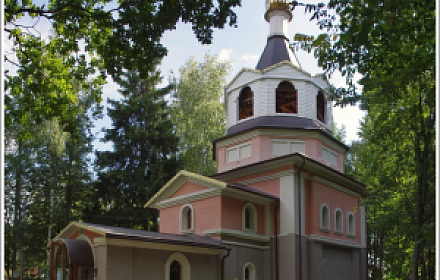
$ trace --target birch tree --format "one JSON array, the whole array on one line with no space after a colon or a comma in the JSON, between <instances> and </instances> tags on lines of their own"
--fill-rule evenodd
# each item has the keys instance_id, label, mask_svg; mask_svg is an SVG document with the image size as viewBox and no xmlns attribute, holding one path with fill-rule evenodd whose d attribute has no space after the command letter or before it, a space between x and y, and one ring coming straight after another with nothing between
<instances>
[{"instance_id":1,"label":"birch tree","mask_svg":"<svg viewBox=\"0 0 440 280\"><path fill-rule=\"evenodd\" d=\"M171 114L179 140L179 158L183 164L183 168L189 171L205 175L209 175L216 172L216 164L213 160L212 141L225 135L226 125L225 121L226 113L223 104L223 88L226 83L226 77L230 68L230 62L219 62L216 56L212 56L206 54L203 62L197 62L194 58L190 58L186 64L179 71L180 77L175 80L175 90L172 96L173 101Z\"/></svg>"}]
</instances>

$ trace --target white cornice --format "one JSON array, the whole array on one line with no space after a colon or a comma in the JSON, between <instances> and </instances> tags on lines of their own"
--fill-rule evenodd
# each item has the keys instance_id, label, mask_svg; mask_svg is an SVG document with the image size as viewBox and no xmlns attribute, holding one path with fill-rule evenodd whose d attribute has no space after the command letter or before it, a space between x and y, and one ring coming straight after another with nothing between
<instances>
[{"instance_id":1,"label":"white cornice","mask_svg":"<svg viewBox=\"0 0 440 280\"><path fill-rule=\"evenodd\" d=\"M322 183L333 188L348 194L358 198L359 198L363 197L359 194L341 186L329 181L322 178L318 176L312 176L312 180Z\"/></svg>"},{"instance_id":2,"label":"white cornice","mask_svg":"<svg viewBox=\"0 0 440 280\"><path fill-rule=\"evenodd\" d=\"M249 232L245 232L238 230L220 228L218 229L207 230L203 231L203 235L208 236L231 236L246 239L262 242L266 242L270 241L270 237L268 236Z\"/></svg>"},{"instance_id":3,"label":"white cornice","mask_svg":"<svg viewBox=\"0 0 440 280\"><path fill-rule=\"evenodd\" d=\"M226 245L230 245L237 246L246 247L256 249L262 249L260 250L270 249L270 247L268 246L261 246L249 244L240 242L224 241L222 239L222 244Z\"/></svg>"},{"instance_id":4,"label":"white cornice","mask_svg":"<svg viewBox=\"0 0 440 280\"><path fill-rule=\"evenodd\" d=\"M176 197L163 200L149 207L161 209L183 204L220 195L224 195L242 200L248 201L263 205L269 205L272 203L272 199L251 192L247 192L239 189L229 188L224 188L220 189L209 189L195 192L183 195Z\"/></svg>"},{"instance_id":5,"label":"white cornice","mask_svg":"<svg viewBox=\"0 0 440 280\"><path fill-rule=\"evenodd\" d=\"M204 186L208 188L217 189L226 187L226 183L215 179L183 170L182 170L165 184L145 205L145 207L152 207L154 208L157 203L165 199L167 199L179 188L186 182L192 182Z\"/></svg>"},{"instance_id":6,"label":"white cornice","mask_svg":"<svg viewBox=\"0 0 440 280\"><path fill-rule=\"evenodd\" d=\"M203 190L183 195L173 198L168 198L150 206L150 207L158 209L161 209L191 202L211 197L220 195L221 193L221 189L206 189L208 190Z\"/></svg>"},{"instance_id":7,"label":"white cornice","mask_svg":"<svg viewBox=\"0 0 440 280\"><path fill-rule=\"evenodd\" d=\"M195 253L209 255L218 255L222 249L206 248L188 245L178 245L163 243L143 241L131 240L123 239L119 239L107 238L103 237L98 239L97 241L95 237L95 246L105 246L110 245L128 247L141 248L158 250L173 251L183 252L190 253Z\"/></svg>"},{"instance_id":8,"label":"white cornice","mask_svg":"<svg viewBox=\"0 0 440 280\"><path fill-rule=\"evenodd\" d=\"M352 248L361 248L361 246L359 244L352 242L336 239L331 238L317 235L309 235L308 238L309 241L316 241L328 244L337 245Z\"/></svg>"}]
</instances>

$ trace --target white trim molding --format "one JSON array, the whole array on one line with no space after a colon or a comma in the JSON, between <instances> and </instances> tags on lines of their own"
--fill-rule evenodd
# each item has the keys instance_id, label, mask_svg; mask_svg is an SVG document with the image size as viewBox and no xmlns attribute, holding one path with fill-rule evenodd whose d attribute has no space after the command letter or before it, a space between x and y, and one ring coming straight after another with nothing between
<instances>
[{"instance_id":1,"label":"white trim molding","mask_svg":"<svg viewBox=\"0 0 440 280\"><path fill-rule=\"evenodd\" d=\"M236 242L224 240L222 240L222 244L227 245L239 246L244 247L256 249L262 249L260 250L270 249L270 246L262 246L250 244L245 243L241 242Z\"/></svg>"},{"instance_id":2,"label":"white trim molding","mask_svg":"<svg viewBox=\"0 0 440 280\"><path fill-rule=\"evenodd\" d=\"M321 204L320 209L320 230L324 232L329 232L330 230L330 208L327 204L323 203L325 204ZM323 214L323 211L325 207L327 210L327 215L325 218ZM327 223L327 227L326 225Z\"/></svg>"},{"instance_id":3,"label":"white trim molding","mask_svg":"<svg viewBox=\"0 0 440 280\"><path fill-rule=\"evenodd\" d=\"M309 241L317 241L328 244L344 246L344 247L355 248L361 248L361 246L359 244L352 242L336 239L323 236L315 235L309 235L308 238Z\"/></svg>"},{"instance_id":4,"label":"white trim molding","mask_svg":"<svg viewBox=\"0 0 440 280\"><path fill-rule=\"evenodd\" d=\"M338 235L342 235L343 233L343 213L341 209L340 208L336 208L334 212L334 233ZM338 215L339 212L339 217Z\"/></svg>"},{"instance_id":5,"label":"white trim molding","mask_svg":"<svg viewBox=\"0 0 440 280\"><path fill-rule=\"evenodd\" d=\"M195 215L193 207L191 204L186 204L182 206L179 213L179 231L182 233L193 233L194 231L194 221ZM191 224L189 229L187 224L188 220L188 208L190 212L191 210Z\"/></svg>"},{"instance_id":6,"label":"white trim molding","mask_svg":"<svg viewBox=\"0 0 440 280\"><path fill-rule=\"evenodd\" d=\"M242 211L242 228L243 232L256 233L258 227L257 222L258 221L257 216L257 211L253 203L248 202L243 206ZM249 228L246 227L246 210L250 211L249 212Z\"/></svg>"},{"instance_id":7,"label":"white trim molding","mask_svg":"<svg viewBox=\"0 0 440 280\"><path fill-rule=\"evenodd\" d=\"M173 252L168 258L165 264L165 280L170 280L170 265L175 261L179 262L181 269L180 274L181 272L180 279L183 280L190 280L191 278L191 269L190 264L186 256L179 252Z\"/></svg>"},{"instance_id":8,"label":"white trim molding","mask_svg":"<svg viewBox=\"0 0 440 280\"><path fill-rule=\"evenodd\" d=\"M347 237L355 238L355 217L353 213L352 212L348 212L347 217ZM350 216L352 219L352 221L350 221Z\"/></svg>"},{"instance_id":9,"label":"white trim molding","mask_svg":"<svg viewBox=\"0 0 440 280\"><path fill-rule=\"evenodd\" d=\"M270 239L270 237L266 235L263 235L255 233L248 232L244 232L240 230L236 230L220 228L218 229L207 230L203 231L203 236L220 236L218 235L227 236L232 236L240 238L246 239L263 242L268 242Z\"/></svg>"},{"instance_id":10,"label":"white trim molding","mask_svg":"<svg viewBox=\"0 0 440 280\"><path fill-rule=\"evenodd\" d=\"M252 263L248 262L243 266L243 272L242 270L243 276L242 274L244 280L256 280L256 271L255 267ZM249 272L249 276L247 279L245 276L245 271L247 267Z\"/></svg>"},{"instance_id":11,"label":"white trim molding","mask_svg":"<svg viewBox=\"0 0 440 280\"><path fill-rule=\"evenodd\" d=\"M330 181L329 181L318 176L313 176L311 179L324 184L338 190L353 196L357 198L361 198L362 197L361 195L357 193L347 189Z\"/></svg>"}]
</instances>

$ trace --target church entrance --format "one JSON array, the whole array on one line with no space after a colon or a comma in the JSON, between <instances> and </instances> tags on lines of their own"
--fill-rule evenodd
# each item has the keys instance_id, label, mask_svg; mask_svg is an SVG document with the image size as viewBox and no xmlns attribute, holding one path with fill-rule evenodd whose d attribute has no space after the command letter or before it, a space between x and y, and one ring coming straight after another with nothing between
<instances>
[{"instance_id":1,"label":"church entrance","mask_svg":"<svg viewBox=\"0 0 440 280\"><path fill-rule=\"evenodd\" d=\"M58 240L51 242L50 253L50 280L92 280L94 276L94 261L92 249L90 245L87 241L75 239L58 239Z\"/></svg>"}]
</instances>

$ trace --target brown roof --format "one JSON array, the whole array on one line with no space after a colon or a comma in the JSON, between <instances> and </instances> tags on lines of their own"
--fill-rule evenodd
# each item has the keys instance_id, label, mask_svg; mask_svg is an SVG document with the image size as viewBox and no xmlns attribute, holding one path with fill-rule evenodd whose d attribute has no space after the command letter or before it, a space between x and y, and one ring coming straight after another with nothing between
<instances>
[{"instance_id":1,"label":"brown roof","mask_svg":"<svg viewBox=\"0 0 440 280\"><path fill-rule=\"evenodd\" d=\"M229 183L228 182L227 187L236 189L247 192L262 196L273 199L278 200L279 200L279 197L253 188L247 186L242 184L234 183Z\"/></svg>"},{"instance_id":2,"label":"brown roof","mask_svg":"<svg viewBox=\"0 0 440 280\"><path fill-rule=\"evenodd\" d=\"M175 234L154 232L143 230L132 229L126 228L109 226L89 223L81 223L79 224L89 228L93 228L105 234L106 237L114 238L119 239L127 239L148 242L165 243L177 245L195 246L200 247L219 249L223 249L227 248L218 240L206 237L193 234Z\"/></svg>"},{"instance_id":3,"label":"brown roof","mask_svg":"<svg viewBox=\"0 0 440 280\"><path fill-rule=\"evenodd\" d=\"M256 118L236 124L228 128L226 135L224 138L253 129L262 128L273 128L292 129L296 129L315 130L320 131L324 133L328 136L332 136L332 132L326 127L317 121L306 118L295 116L261 116ZM216 142L222 138L215 140Z\"/></svg>"}]
</instances>

